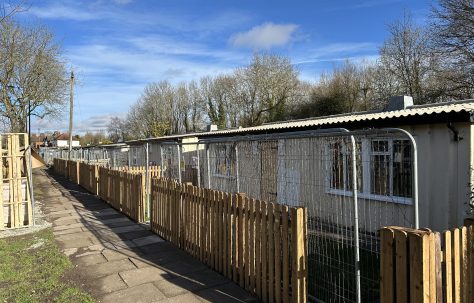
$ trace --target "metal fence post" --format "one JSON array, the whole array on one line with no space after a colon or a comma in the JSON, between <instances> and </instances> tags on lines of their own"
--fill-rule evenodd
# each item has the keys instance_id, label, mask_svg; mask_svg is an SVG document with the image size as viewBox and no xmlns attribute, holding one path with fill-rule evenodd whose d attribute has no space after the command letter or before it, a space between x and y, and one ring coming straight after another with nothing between
<instances>
[{"instance_id":1,"label":"metal fence post","mask_svg":"<svg viewBox=\"0 0 474 303\"><path fill-rule=\"evenodd\" d=\"M240 187L239 170L239 159L238 146L237 148L238 143L235 143L234 148L235 148L236 166L236 188L237 192L240 192Z\"/></svg>"},{"instance_id":2,"label":"metal fence post","mask_svg":"<svg viewBox=\"0 0 474 303\"><path fill-rule=\"evenodd\" d=\"M206 150L207 166L207 170L208 184L208 188L211 189L211 181L210 164L210 158L209 145L210 144L206 143Z\"/></svg>"},{"instance_id":3,"label":"metal fence post","mask_svg":"<svg viewBox=\"0 0 474 303\"><path fill-rule=\"evenodd\" d=\"M201 185L200 167L200 163L199 146L199 142L196 146L197 162L197 177L198 187L202 186Z\"/></svg>"},{"instance_id":4,"label":"metal fence post","mask_svg":"<svg viewBox=\"0 0 474 303\"><path fill-rule=\"evenodd\" d=\"M160 173L161 177L164 177L164 168L163 153L162 146L160 143L160 167L161 165L160 169Z\"/></svg>"},{"instance_id":5,"label":"metal fence post","mask_svg":"<svg viewBox=\"0 0 474 303\"><path fill-rule=\"evenodd\" d=\"M356 302L359 303L361 302L361 284L360 280L361 276L360 269L359 232L358 204L357 185L357 154L356 143L355 139L353 135L350 136L352 147L352 164L353 170L352 174L353 184L354 212L354 236L355 248L354 246L355 258L354 260L355 264L355 268L356 290Z\"/></svg>"},{"instance_id":6,"label":"metal fence post","mask_svg":"<svg viewBox=\"0 0 474 303\"><path fill-rule=\"evenodd\" d=\"M146 196L147 210L147 214L149 218L150 216L150 196L149 181L150 183L149 174L149 145L148 141L145 145L145 158L146 162L145 169L145 190Z\"/></svg>"},{"instance_id":7,"label":"metal fence post","mask_svg":"<svg viewBox=\"0 0 474 303\"><path fill-rule=\"evenodd\" d=\"M178 157L178 179L181 184L182 179L181 170L181 147L178 143L177 147Z\"/></svg>"}]
</instances>

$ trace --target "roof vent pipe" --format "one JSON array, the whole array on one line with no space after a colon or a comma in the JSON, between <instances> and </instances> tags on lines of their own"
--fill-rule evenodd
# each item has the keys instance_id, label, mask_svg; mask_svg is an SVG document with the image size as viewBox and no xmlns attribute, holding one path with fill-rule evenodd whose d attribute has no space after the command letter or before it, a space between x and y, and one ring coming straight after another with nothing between
<instances>
[{"instance_id":1,"label":"roof vent pipe","mask_svg":"<svg viewBox=\"0 0 474 303\"><path fill-rule=\"evenodd\" d=\"M396 96L390 97L390 99L385 111L392 111L401 110L405 109L414 105L413 102L413 98L410 96L405 96L401 95L403 96Z\"/></svg>"}]
</instances>

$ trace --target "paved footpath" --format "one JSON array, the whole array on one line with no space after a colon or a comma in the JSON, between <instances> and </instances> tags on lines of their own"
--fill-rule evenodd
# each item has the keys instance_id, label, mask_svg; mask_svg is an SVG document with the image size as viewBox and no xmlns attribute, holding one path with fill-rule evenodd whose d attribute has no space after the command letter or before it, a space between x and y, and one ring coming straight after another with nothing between
<instances>
[{"instance_id":1,"label":"paved footpath","mask_svg":"<svg viewBox=\"0 0 474 303\"><path fill-rule=\"evenodd\" d=\"M74 281L82 281L83 287L101 302L183 302L187 303L198 302L258 302L257 299L223 276L213 271L197 260L151 232L143 225L137 224L79 186L72 183L63 178L41 170L35 173L35 186L42 190L45 218L53 224L53 231L56 239L64 253L68 255L76 267L72 273Z\"/></svg>"}]
</instances>

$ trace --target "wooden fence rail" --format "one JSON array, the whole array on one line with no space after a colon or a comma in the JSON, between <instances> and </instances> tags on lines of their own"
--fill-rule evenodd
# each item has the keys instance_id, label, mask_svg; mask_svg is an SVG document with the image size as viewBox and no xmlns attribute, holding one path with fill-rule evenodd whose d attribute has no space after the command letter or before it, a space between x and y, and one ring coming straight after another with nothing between
<instances>
[{"instance_id":1,"label":"wooden fence rail","mask_svg":"<svg viewBox=\"0 0 474 303\"><path fill-rule=\"evenodd\" d=\"M113 207L138 222L144 222L145 191L144 186L145 182L143 174L139 173L131 173L109 169L104 167L99 167L98 169L99 175L98 194L101 199L109 203Z\"/></svg>"},{"instance_id":2,"label":"wooden fence rail","mask_svg":"<svg viewBox=\"0 0 474 303\"><path fill-rule=\"evenodd\" d=\"M226 193L179 183L173 180L153 178L151 197L152 204L151 227L154 232L188 252L209 266L240 285L266 302L306 302L307 260L305 247L306 235L306 210L302 208L292 207L251 199L242 195Z\"/></svg>"},{"instance_id":3,"label":"wooden fence rail","mask_svg":"<svg viewBox=\"0 0 474 303\"><path fill-rule=\"evenodd\" d=\"M427 230L418 230L396 227L386 227L381 230L381 302L408 302L417 303L432 302L463 303L474 302L474 226L470 225L440 233Z\"/></svg>"}]
</instances>

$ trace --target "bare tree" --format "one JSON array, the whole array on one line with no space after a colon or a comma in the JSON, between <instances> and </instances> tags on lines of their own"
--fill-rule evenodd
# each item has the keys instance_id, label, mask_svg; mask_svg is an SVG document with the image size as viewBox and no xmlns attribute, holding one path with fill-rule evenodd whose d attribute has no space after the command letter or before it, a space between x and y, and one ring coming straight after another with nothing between
<instances>
[{"instance_id":1,"label":"bare tree","mask_svg":"<svg viewBox=\"0 0 474 303\"><path fill-rule=\"evenodd\" d=\"M200 87L202 103L206 105L210 122L217 125L220 128L235 126L236 120L239 120L238 115L235 110L235 107L238 106L238 101L234 94L235 85L236 79L231 75L220 75L214 78L208 77L201 78Z\"/></svg>"},{"instance_id":2,"label":"bare tree","mask_svg":"<svg viewBox=\"0 0 474 303\"><path fill-rule=\"evenodd\" d=\"M10 21L0 23L0 59L0 97L2 101L0 105L0 115L7 119L11 131L16 132L25 131L26 122L29 115L36 116L42 118L56 114L62 109L67 91L67 76L59 45L54 42L53 35L44 27L26 28Z\"/></svg>"},{"instance_id":3,"label":"bare tree","mask_svg":"<svg viewBox=\"0 0 474 303\"><path fill-rule=\"evenodd\" d=\"M427 94L425 85L425 80L429 77L432 70L432 63L437 59L429 45L429 36L423 28L416 25L414 23L409 15L405 15L404 19L393 23L389 27L390 37L385 41L380 49L380 62L384 71L390 73L398 84L400 92L398 93L407 94L413 97L416 103L425 103L430 101L425 99Z\"/></svg>"},{"instance_id":4,"label":"bare tree","mask_svg":"<svg viewBox=\"0 0 474 303\"><path fill-rule=\"evenodd\" d=\"M451 53L455 53L463 58L467 62L474 64L474 1L470 0L439 0L439 7L433 7L432 11L434 18L432 25L435 34L433 36L437 45L445 49L446 52Z\"/></svg>"},{"instance_id":5,"label":"bare tree","mask_svg":"<svg viewBox=\"0 0 474 303\"><path fill-rule=\"evenodd\" d=\"M17 13L26 11L27 7L26 2L28 1L22 0L24 1L19 1L15 3L13 2L5 3L1 3L0 6L0 24L7 21L8 20L14 15Z\"/></svg>"},{"instance_id":6,"label":"bare tree","mask_svg":"<svg viewBox=\"0 0 474 303\"><path fill-rule=\"evenodd\" d=\"M130 117L134 124L138 127L135 128L140 131L142 137L156 137L166 135L173 134L177 127L177 116L174 103L173 103L174 91L172 85L166 81L160 81L162 82L148 84L145 88L140 100L139 101L132 111Z\"/></svg>"},{"instance_id":7,"label":"bare tree","mask_svg":"<svg viewBox=\"0 0 474 303\"><path fill-rule=\"evenodd\" d=\"M130 133L126 120L122 119L121 118L116 116L111 118L109 124L108 122L107 129L108 139L112 142L114 143L123 142L130 139Z\"/></svg>"},{"instance_id":8,"label":"bare tree","mask_svg":"<svg viewBox=\"0 0 474 303\"><path fill-rule=\"evenodd\" d=\"M274 55L263 55L255 54L250 65L237 69L236 73L237 85L237 90L235 95L242 107L243 114L241 123L245 126L250 126L259 125L265 122L276 121L284 119L287 103L293 96L297 94L298 82L298 73L287 58Z\"/></svg>"},{"instance_id":9,"label":"bare tree","mask_svg":"<svg viewBox=\"0 0 474 303\"><path fill-rule=\"evenodd\" d=\"M195 132L203 129L205 125L205 104L204 100L201 96L201 92L198 85L195 81L191 81L186 87L188 101L186 109L185 128L185 132Z\"/></svg>"},{"instance_id":10,"label":"bare tree","mask_svg":"<svg viewBox=\"0 0 474 303\"><path fill-rule=\"evenodd\" d=\"M443 77L445 81L446 93L451 97L460 99L474 97L474 1L470 0L439 0L439 7L432 7L432 19L431 28L432 36L435 46L441 55L445 58L443 68Z\"/></svg>"}]
</instances>

